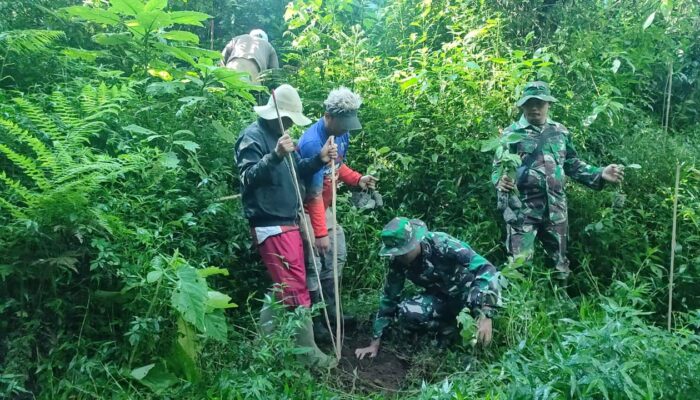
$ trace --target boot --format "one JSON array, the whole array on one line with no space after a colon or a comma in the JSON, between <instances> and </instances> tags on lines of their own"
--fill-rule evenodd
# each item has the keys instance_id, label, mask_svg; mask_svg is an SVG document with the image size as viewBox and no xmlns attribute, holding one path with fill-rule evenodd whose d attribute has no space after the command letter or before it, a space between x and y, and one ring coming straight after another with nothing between
<instances>
[{"instance_id":1,"label":"boot","mask_svg":"<svg viewBox=\"0 0 700 400\"><path fill-rule=\"evenodd\" d=\"M295 339L296 345L298 348L302 347L310 350L297 356L299 361L305 365L322 369L330 369L336 367L338 362L335 358L327 355L320 350L317 346L314 339L313 326L311 319L305 319L302 324L298 329Z\"/></svg>"}]
</instances>

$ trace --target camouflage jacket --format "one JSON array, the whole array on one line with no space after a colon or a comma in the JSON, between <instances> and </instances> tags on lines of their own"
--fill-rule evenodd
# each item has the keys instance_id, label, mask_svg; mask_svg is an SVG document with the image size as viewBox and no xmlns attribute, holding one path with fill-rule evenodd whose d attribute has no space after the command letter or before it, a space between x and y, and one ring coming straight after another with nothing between
<instances>
[{"instance_id":1,"label":"camouflage jacket","mask_svg":"<svg viewBox=\"0 0 700 400\"><path fill-rule=\"evenodd\" d=\"M549 119L541 129L528 123L523 115L519 120L504 130L503 136L514 132L525 135L525 139L511 145L509 151L520 156L523 162L518 171L516 179L522 209L519 210L523 216L525 223L536 223L548 219L553 223L563 222L567 220L567 202L565 192L566 176L593 189L600 190L605 185L602 176L602 168L591 166L579 159L570 134L566 127ZM496 184L500 178L497 169L498 163L494 161L494 168L491 183Z\"/></svg>"},{"instance_id":2,"label":"camouflage jacket","mask_svg":"<svg viewBox=\"0 0 700 400\"><path fill-rule=\"evenodd\" d=\"M425 293L461 303L463 307L469 307L474 315L482 312L489 316L495 311L494 307L500 305L500 287L497 269L483 257L478 254L467 244L445 233L439 232L429 232L421 242L422 254L408 267L402 266L392 258L380 301L380 305L373 326L373 339L381 338L385 328L391 323L397 311L406 278L418 286L424 289Z\"/></svg>"}]
</instances>

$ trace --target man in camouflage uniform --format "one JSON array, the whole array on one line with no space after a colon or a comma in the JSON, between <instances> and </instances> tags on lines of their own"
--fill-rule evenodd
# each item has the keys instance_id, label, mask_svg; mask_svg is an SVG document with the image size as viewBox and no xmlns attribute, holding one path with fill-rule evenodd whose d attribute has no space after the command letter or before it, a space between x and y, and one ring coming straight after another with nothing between
<instances>
[{"instance_id":1,"label":"man in camouflage uniform","mask_svg":"<svg viewBox=\"0 0 700 400\"><path fill-rule=\"evenodd\" d=\"M492 338L492 317L500 301L500 288L497 269L484 258L471 249L469 245L445 233L428 231L426 225L420 220L397 217L388 223L381 232L382 248L379 255L391 257L386 280L380 302L380 307L374 322L372 340L368 347L356 349L356 356L363 359L366 354L373 358L378 352L381 338L385 330L397 316L402 327L410 330L448 335L457 331L456 317L466 306L478 320L477 340L487 346ZM401 298L406 278L422 289L423 293L410 298Z\"/></svg>"},{"instance_id":2,"label":"man in camouflage uniform","mask_svg":"<svg viewBox=\"0 0 700 400\"><path fill-rule=\"evenodd\" d=\"M516 103L523 113L522 117L503 131L503 136L520 135L522 139L508 146L510 153L519 155L522 162L515 175L515 180L503 173L498 161L494 162L492 182L501 193L498 197L507 196L505 201L499 201L499 209L503 210L507 229L506 248L512 256L524 256L529 261L533 256L535 239L539 238L546 253L548 262L555 268L554 278L564 285L570 273L569 262L566 256L568 230L567 207L565 188L567 176L593 189L601 190L606 182L616 183L622 181L624 176L623 166L611 164L604 168L591 166L579 159L573 144L571 134L565 126L550 119L548 113L551 103L556 102L546 82L536 81L527 84L520 99Z\"/></svg>"}]
</instances>

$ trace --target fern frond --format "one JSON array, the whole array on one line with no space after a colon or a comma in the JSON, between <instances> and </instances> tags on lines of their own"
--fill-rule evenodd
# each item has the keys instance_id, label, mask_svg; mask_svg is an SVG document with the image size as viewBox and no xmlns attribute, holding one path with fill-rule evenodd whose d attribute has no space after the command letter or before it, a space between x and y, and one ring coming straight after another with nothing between
<instances>
[{"instance_id":1,"label":"fern frond","mask_svg":"<svg viewBox=\"0 0 700 400\"><path fill-rule=\"evenodd\" d=\"M4 182L9 188L21 197L23 201L30 205L34 203L35 198L35 194L33 193L18 181L11 178L6 175L4 171L0 171L0 181Z\"/></svg>"},{"instance_id":2,"label":"fern frond","mask_svg":"<svg viewBox=\"0 0 700 400\"><path fill-rule=\"evenodd\" d=\"M48 137L53 140L57 137L63 135L54 121L48 117L45 111L40 107L24 98L18 97L20 98L14 98L13 100L28 119Z\"/></svg>"},{"instance_id":3,"label":"fern frond","mask_svg":"<svg viewBox=\"0 0 700 400\"><path fill-rule=\"evenodd\" d=\"M79 114L76 110L70 103L63 93L59 92L55 92L50 96L54 106L54 110L60 119L67 128L72 129L79 127L81 124L81 120Z\"/></svg>"},{"instance_id":4,"label":"fern frond","mask_svg":"<svg viewBox=\"0 0 700 400\"><path fill-rule=\"evenodd\" d=\"M21 208L11 203L4 199L5 198L0 197L0 208L5 208L14 218L19 219L28 219L26 214L25 214Z\"/></svg>"},{"instance_id":5,"label":"fern frond","mask_svg":"<svg viewBox=\"0 0 700 400\"><path fill-rule=\"evenodd\" d=\"M29 176L40 189L45 190L49 189L51 185L34 160L27 157L16 152L4 144L0 144L0 154L3 154L18 167L28 176Z\"/></svg>"},{"instance_id":6,"label":"fern frond","mask_svg":"<svg viewBox=\"0 0 700 400\"><path fill-rule=\"evenodd\" d=\"M4 128L21 142L27 144L34 152L40 162L41 167L48 169L54 174L58 174L60 171L60 167L50 148L45 144L27 131L23 129L13 122L0 118L0 127Z\"/></svg>"},{"instance_id":7,"label":"fern frond","mask_svg":"<svg viewBox=\"0 0 700 400\"><path fill-rule=\"evenodd\" d=\"M97 112L99 105L96 93L94 88L90 85L86 85L81 89L81 93L79 98L82 111L85 115L89 116L96 112Z\"/></svg>"},{"instance_id":8,"label":"fern frond","mask_svg":"<svg viewBox=\"0 0 700 400\"><path fill-rule=\"evenodd\" d=\"M0 33L0 46L21 55L44 51L48 49L53 42L65 37L65 33L61 31L49 30L15 30Z\"/></svg>"}]
</instances>

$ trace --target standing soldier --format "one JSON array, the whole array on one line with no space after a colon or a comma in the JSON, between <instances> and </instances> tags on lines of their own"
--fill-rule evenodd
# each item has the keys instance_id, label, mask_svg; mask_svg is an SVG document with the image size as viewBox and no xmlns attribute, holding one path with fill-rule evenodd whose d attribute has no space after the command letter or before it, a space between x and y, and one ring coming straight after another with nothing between
<instances>
[{"instance_id":1,"label":"standing soldier","mask_svg":"<svg viewBox=\"0 0 700 400\"><path fill-rule=\"evenodd\" d=\"M317 263L320 269L318 278L315 269L310 265L307 280L313 303L319 302L321 297L319 292L322 291L331 321L335 321L335 295L333 275L332 244L337 241L338 256L337 265L340 273L346 261L346 247L344 231L332 214L330 207L332 194L331 169L328 165L305 180L307 193L304 205L312 226L315 239L314 245L320 256ZM363 175L353 170L344 163L350 142L350 131L362 128L356 112L361 104L361 97L344 87L331 91L324 103L325 109L324 115L301 136L299 143L299 155L304 158L316 157L324 144L333 136L338 149L338 157L335 161L339 181L351 186L358 186L364 189L375 189L377 179L370 175ZM327 335L322 323L315 323L316 333ZM314 256L313 249L306 254L310 257ZM321 287L317 284L320 277ZM308 264L312 264L313 260L309 260Z\"/></svg>"},{"instance_id":2,"label":"standing soldier","mask_svg":"<svg viewBox=\"0 0 700 400\"><path fill-rule=\"evenodd\" d=\"M269 43L267 34L263 30L255 29L248 34L241 35L233 38L226 46L222 52L223 64L228 68L241 72L247 72L250 76L251 82L255 84L259 83L259 75L266 70L271 69L279 68L279 63L276 51L273 46Z\"/></svg>"},{"instance_id":3,"label":"standing soldier","mask_svg":"<svg viewBox=\"0 0 700 400\"><path fill-rule=\"evenodd\" d=\"M466 307L470 309L472 315L477 318L477 341L486 346L492 341L492 318L500 301L500 288L497 269L467 244L443 232L429 232L426 225L420 220L397 217L388 223L381 232L382 247L379 254L390 257L390 264L373 329L372 341L368 347L356 349L355 353L358 358L373 357L377 355L383 333L396 317L401 325L408 330L423 332L434 332L448 337L457 331L456 317ZM401 298L406 278L422 289L423 293L410 298Z\"/></svg>"},{"instance_id":4,"label":"standing soldier","mask_svg":"<svg viewBox=\"0 0 700 400\"><path fill-rule=\"evenodd\" d=\"M299 307L310 308L310 298L306 283L304 255L298 222L301 206L297 197L298 179L312 175L337 156L337 147L327 141L315 156L301 159L295 152L293 140L285 131L293 125L308 125L311 121L303 115L302 103L297 91L289 85L283 85L275 90L278 112L271 96L266 106L254 107L259 119L243 130L236 144L236 158L240 176L243 211L250 224L254 241L270 276L278 290L282 301L290 310ZM297 347L311 349L307 353L300 355L301 360L308 365L323 367L335 366L335 359L327 356L318 349L314 340L312 322L308 318L296 334ZM265 327L271 325L272 315L270 308L264 308L261 312L261 325ZM279 126L278 113L281 117L283 129ZM295 169L299 177L291 174ZM289 164L293 160L294 168Z\"/></svg>"},{"instance_id":5,"label":"standing soldier","mask_svg":"<svg viewBox=\"0 0 700 400\"><path fill-rule=\"evenodd\" d=\"M512 201L499 202L499 208L503 211L507 226L506 247L510 254L531 260L536 237L540 240L547 256L547 260L555 269L553 276L560 286L565 286L570 273L569 262L566 256L568 229L567 206L565 188L567 176L593 189L601 190L606 181L613 183L622 182L624 175L623 166L611 164L604 168L591 166L580 160L574 147L571 135L566 127L549 119L548 114L551 103L558 101L550 93L549 87L546 82L537 81L527 83L517 105L523 113L521 118L503 131L503 135L520 134L524 139L511 145L509 151L520 156L522 163L516 172L515 181L506 175L499 175L498 161L494 163L492 182L499 191L510 195ZM517 188L517 195L513 192Z\"/></svg>"}]
</instances>

